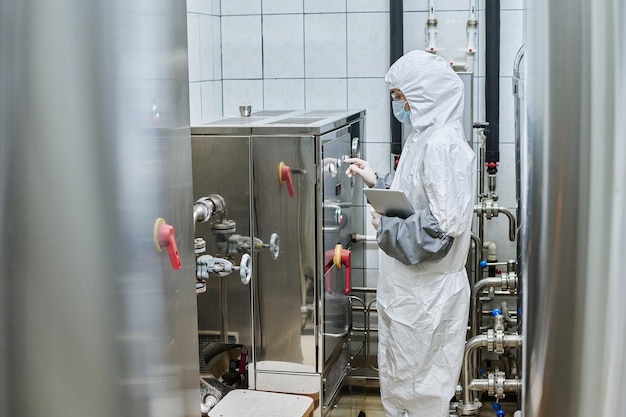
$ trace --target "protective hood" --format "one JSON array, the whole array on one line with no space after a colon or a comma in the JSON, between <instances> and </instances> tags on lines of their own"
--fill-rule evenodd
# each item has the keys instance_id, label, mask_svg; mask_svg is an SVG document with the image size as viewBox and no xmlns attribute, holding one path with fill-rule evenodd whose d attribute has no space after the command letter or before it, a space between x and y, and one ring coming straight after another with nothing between
<instances>
[{"instance_id":1,"label":"protective hood","mask_svg":"<svg viewBox=\"0 0 626 417\"><path fill-rule=\"evenodd\" d=\"M397 60L390 68L386 75L385 80L390 88L397 88L401 90L409 103L411 115L411 125L416 132L423 132L431 126L442 126L454 120L462 120L464 89L463 82L443 58L424 51L417 50L408 53Z\"/></svg>"}]
</instances>

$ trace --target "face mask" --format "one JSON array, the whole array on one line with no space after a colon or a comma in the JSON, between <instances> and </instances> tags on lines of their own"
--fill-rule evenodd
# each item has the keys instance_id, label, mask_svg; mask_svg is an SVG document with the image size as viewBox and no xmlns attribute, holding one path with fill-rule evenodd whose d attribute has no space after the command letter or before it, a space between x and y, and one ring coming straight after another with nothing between
<instances>
[{"instance_id":1,"label":"face mask","mask_svg":"<svg viewBox=\"0 0 626 417\"><path fill-rule=\"evenodd\" d=\"M410 122L410 110L405 110L405 100L392 100L392 107L395 118L402 123L409 124Z\"/></svg>"}]
</instances>

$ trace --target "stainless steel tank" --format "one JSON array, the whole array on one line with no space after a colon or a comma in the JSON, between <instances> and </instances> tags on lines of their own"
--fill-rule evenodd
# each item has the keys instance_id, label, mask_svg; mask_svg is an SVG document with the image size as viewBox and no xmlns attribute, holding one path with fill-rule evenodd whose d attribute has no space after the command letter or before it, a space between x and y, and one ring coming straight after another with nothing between
<instances>
[{"instance_id":1,"label":"stainless steel tank","mask_svg":"<svg viewBox=\"0 0 626 417\"><path fill-rule=\"evenodd\" d=\"M177 0L48 1L38 0L0 0L0 323L0 416L199 416L199 377L196 354L197 336L189 121L185 2ZM161 227L160 218L173 228Z\"/></svg>"},{"instance_id":2,"label":"stainless steel tank","mask_svg":"<svg viewBox=\"0 0 626 417\"><path fill-rule=\"evenodd\" d=\"M193 178L195 199L210 194L219 194L225 199L226 213L196 227L196 235L206 241L207 252L226 258L238 264L244 253L251 253L253 261L253 275L250 286L242 285L239 279L225 277L206 280L207 291L198 297L200 341L209 344L217 335L224 341L223 329L227 328L228 341L242 343L250 350L248 376L250 387L260 390L308 394L320 401L316 414L332 412L335 396L349 370L350 348L348 341L351 318L349 301L350 249L352 228L353 181L346 176L343 159L357 152L364 133L364 110L330 111L258 111L246 117L228 118L192 128ZM229 224L233 226L227 238L234 246L244 238L257 243L225 253L219 242L224 240L222 232ZM272 254L270 247L272 235L277 235L280 243L279 253ZM226 286L226 308L220 310L220 285Z\"/></svg>"},{"instance_id":3,"label":"stainless steel tank","mask_svg":"<svg viewBox=\"0 0 626 417\"><path fill-rule=\"evenodd\" d=\"M621 305L626 289L621 268L626 232L624 218L626 207L624 192L626 154L624 132L624 45L623 38L626 7L623 2L608 1L558 0L548 2L529 0L526 29L528 62L528 193L526 226L521 232L527 259L524 270L525 296L524 308L525 326L524 415L529 417L550 416L610 416L623 414L622 396L626 389L626 368L623 353L626 346L626 332Z\"/></svg>"}]
</instances>

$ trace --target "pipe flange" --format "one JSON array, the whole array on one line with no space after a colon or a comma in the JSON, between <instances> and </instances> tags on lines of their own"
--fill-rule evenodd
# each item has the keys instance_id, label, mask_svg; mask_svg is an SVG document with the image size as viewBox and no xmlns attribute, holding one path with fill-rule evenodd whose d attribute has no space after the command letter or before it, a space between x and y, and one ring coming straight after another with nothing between
<instances>
[{"instance_id":1,"label":"pipe flange","mask_svg":"<svg viewBox=\"0 0 626 417\"><path fill-rule=\"evenodd\" d=\"M505 390L505 373L502 371L497 371L495 377L495 397L499 399L503 399L505 396L504 392Z\"/></svg>"},{"instance_id":2,"label":"pipe flange","mask_svg":"<svg viewBox=\"0 0 626 417\"><path fill-rule=\"evenodd\" d=\"M222 222L218 222L213 224L211 228L213 233L216 234L225 234L234 233L236 230L236 222L232 220L223 220Z\"/></svg>"},{"instance_id":3,"label":"pipe flange","mask_svg":"<svg viewBox=\"0 0 626 417\"><path fill-rule=\"evenodd\" d=\"M494 396L496 389L496 377L494 373L489 373L487 378L488 382L488 389L487 391L489 396Z\"/></svg>"},{"instance_id":4,"label":"pipe flange","mask_svg":"<svg viewBox=\"0 0 626 417\"><path fill-rule=\"evenodd\" d=\"M221 195L217 194L212 194L208 196L208 199L212 201L214 206L214 215L217 214L223 213L225 210L226 204L224 199Z\"/></svg>"},{"instance_id":5,"label":"pipe flange","mask_svg":"<svg viewBox=\"0 0 626 417\"><path fill-rule=\"evenodd\" d=\"M194 253L198 254L200 253L204 253L206 250L206 243L204 239L202 238L194 238Z\"/></svg>"},{"instance_id":6,"label":"pipe flange","mask_svg":"<svg viewBox=\"0 0 626 417\"><path fill-rule=\"evenodd\" d=\"M493 329L488 329L487 332L487 348L489 352L493 352L494 351L495 341L494 333Z\"/></svg>"},{"instance_id":7,"label":"pipe flange","mask_svg":"<svg viewBox=\"0 0 626 417\"><path fill-rule=\"evenodd\" d=\"M516 272L512 272L507 275L507 286L509 291L514 293L517 289L518 278Z\"/></svg>"},{"instance_id":8,"label":"pipe flange","mask_svg":"<svg viewBox=\"0 0 626 417\"><path fill-rule=\"evenodd\" d=\"M479 413L481 406L482 408L482 403L476 399L475 399L473 403L467 404L460 403L457 407L457 413L462 416L477 416Z\"/></svg>"},{"instance_id":9,"label":"pipe flange","mask_svg":"<svg viewBox=\"0 0 626 417\"><path fill-rule=\"evenodd\" d=\"M495 342L494 351L499 354L504 353L504 334L503 330L496 330L495 335Z\"/></svg>"}]
</instances>

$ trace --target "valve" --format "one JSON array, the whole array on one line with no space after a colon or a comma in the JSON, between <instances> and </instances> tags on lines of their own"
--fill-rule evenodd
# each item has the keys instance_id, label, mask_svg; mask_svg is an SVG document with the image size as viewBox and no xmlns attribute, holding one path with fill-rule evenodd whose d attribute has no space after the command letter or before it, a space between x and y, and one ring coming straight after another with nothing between
<instances>
[{"instance_id":1,"label":"valve","mask_svg":"<svg viewBox=\"0 0 626 417\"><path fill-rule=\"evenodd\" d=\"M211 274L216 275L219 277L224 277L230 274L235 270L239 270L240 277L242 284L247 284L250 282L252 274L252 260L249 254L244 254L241 259L239 266L235 266L228 260L221 258L214 258L209 255L205 255L199 256L196 260L196 279L207 279Z\"/></svg>"},{"instance_id":2,"label":"valve","mask_svg":"<svg viewBox=\"0 0 626 417\"><path fill-rule=\"evenodd\" d=\"M178 271L181 267L181 262L175 238L175 230L173 226L167 224L163 218L158 218L155 223L153 231L153 237L156 249L160 252L166 247L172 268Z\"/></svg>"},{"instance_id":3,"label":"valve","mask_svg":"<svg viewBox=\"0 0 626 417\"><path fill-rule=\"evenodd\" d=\"M269 248L270 254L275 261L278 257L280 250L280 246L279 237L276 233L272 233L270 237Z\"/></svg>"},{"instance_id":4,"label":"valve","mask_svg":"<svg viewBox=\"0 0 626 417\"><path fill-rule=\"evenodd\" d=\"M206 223L213 215L220 214L225 212L225 202L222 196L217 194L213 194L206 197L202 197L193 203L193 215L194 223Z\"/></svg>"},{"instance_id":5,"label":"valve","mask_svg":"<svg viewBox=\"0 0 626 417\"><path fill-rule=\"evenodd\" d=\"M252 271L252 260L249 254L244 254L241 259L240 265L239 269L241 282L245 285L249 284L251 279Z\"/></svg>"},{"instance_id":6,"label":"valve","mask_svg":"<svg viewBox=\"0 0 626 417\"><path fill-rule=\"evenodd\" d=\"M279 167L279 182L282 186L283 182L285 182L287 186L288 192L290 197L295 197L295 191L291 174L291 167L287 166L282 162L280 162Z\"/></svg>"}]
</instances>

